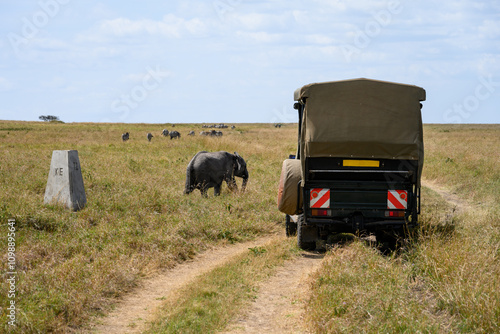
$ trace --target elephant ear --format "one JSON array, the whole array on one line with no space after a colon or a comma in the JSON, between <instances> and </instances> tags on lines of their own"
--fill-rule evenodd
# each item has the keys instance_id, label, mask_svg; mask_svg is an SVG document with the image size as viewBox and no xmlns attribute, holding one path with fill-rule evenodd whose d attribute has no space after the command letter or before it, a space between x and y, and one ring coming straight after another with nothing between
<instances>
[{"instance_id":1,"label":"elephant ear","mask_svg":"<svg viewBox=\"0 0 500 334\"><path fill-rule=\"evenodd\" d=\"M236 151L233 156L233 165L234 171L238 171L242 168L241 164L239 160L239 156Z\"/></svg>"},{"instance_id":2,"label":"elephant ear","mask_svg":"<svg viewBox=\"0 0 500 334\"><path fill-rule=\"evenodd\" d=\"M241 171L242 167L242 166L239 159L236 159L236 164L238 172L239 171Z\"/></svg>"}]
</instances>

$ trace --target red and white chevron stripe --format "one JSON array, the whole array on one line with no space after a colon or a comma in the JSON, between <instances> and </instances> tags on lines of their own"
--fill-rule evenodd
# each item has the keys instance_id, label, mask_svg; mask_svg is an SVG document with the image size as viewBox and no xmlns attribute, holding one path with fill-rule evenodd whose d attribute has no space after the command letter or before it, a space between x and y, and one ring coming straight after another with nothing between
<instances>
[{"instance_id":1,"label":"red and white chevron stripe","mask_svg":"<svg viewBox=\"0 0 500 334\"><path fill-rule=\"evenodd\" d=\"M310 190L310 207L313 208L321 208L323 209L330 208L330 189L324 188L314 188Z\"/></svg>"},{"instance_id":2,"label":"red and white chevron stripe","mask_svg":"<svg viewBox=\"0 0 500 334\"><path fill-rule=\"evenodd\" d=\"M403 190L388 190L387 205L388 209L407 209L408 196L407 191Z\"/></svg>"}]
</instances>

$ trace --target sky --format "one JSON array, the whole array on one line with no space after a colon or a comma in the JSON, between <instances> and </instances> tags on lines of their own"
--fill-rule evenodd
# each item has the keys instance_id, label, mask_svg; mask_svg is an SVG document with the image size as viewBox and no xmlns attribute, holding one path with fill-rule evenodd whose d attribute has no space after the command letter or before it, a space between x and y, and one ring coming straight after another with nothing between
<instances>
[{"instance_id":1,"label":"sky","mask_svg":"<svg viewBox=\"0 0 500 334\"><path fill-rule=\"evenodd\" d=\"M423 104L422 114L424 123L500 123L500 0L456 0L452 1L364 0L181 0L108 1L88 0L0 0L0 120L38 121L40 115L55 115L65 122L184 123L281 123L298 121L292 98L294 90L310 83L360 78L367 78L415 85L426 89L427 99Z\"/></svg>"}]
</instances>

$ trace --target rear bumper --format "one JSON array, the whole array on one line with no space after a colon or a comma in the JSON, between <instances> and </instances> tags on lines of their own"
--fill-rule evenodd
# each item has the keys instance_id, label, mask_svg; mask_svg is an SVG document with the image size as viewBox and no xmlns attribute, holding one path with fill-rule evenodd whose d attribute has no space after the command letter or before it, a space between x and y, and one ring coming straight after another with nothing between
<instances>
[{"instance_id":1,"label":"rear bumper","mask_svg":"<svg viewBox=\"0 0 500 334\"><path fill-rule=\"evenodd\" d=\"M306 220L306 225L311 224L344 224L349 225L349 221L345 221L332 219L323 219L313 218L309 218L307 219ZM391 225L399 225L406 224L408 223L404 220L382 220L384 221L366 222L365 221L364 226L370 226Z\"/></svg>"},{"instance_id":2,"label":"rear bumper","mask_svg":"<svg viewBox=\"0 0 500 334\"><path fill-rule=\"evenodd\" d=\"M388 229L397 229L405 226L412 227L417 225L409 222L408 222L403 219L391 220L374 220L364 219L360 217L353 217L341 220L330 218L313 218L309 217L305 219L304 225L309 226L321 227L327 230L340 231L372 231Z\"/></svg>"}]
</instances>

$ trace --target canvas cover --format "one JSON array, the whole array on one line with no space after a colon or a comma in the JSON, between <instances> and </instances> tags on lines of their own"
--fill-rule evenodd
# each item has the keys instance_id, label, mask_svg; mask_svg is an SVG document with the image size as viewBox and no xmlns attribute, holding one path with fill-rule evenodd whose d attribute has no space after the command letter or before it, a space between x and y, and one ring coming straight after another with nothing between
<instances>
[{"instance_id":1,"label":"canvas cover","mask_svg":"<svg viewBox=\"0 0 500 334\"><path fill-rule=\"evenodd\" d=\"M296 90L294 94L295 100L305 103L300 142L301 157L303 170L306 157L335 157L418 160L420 172L423 164L423 135L420 102L425 100L425 90L416 86L366 79L361 79L310 84Z\"/></svg>"},{"instance_id":2,"label":"canvas cover","mask_svg":"<svg viewBox=\"0 0 500 334\"><path fill-rule=\"evenodd\" d=\"M299 207L302 207L302 192L297 190L297 186L301 179L301 167L300 160L291 159L287 159L283 162L278 191L278 209L285 214L293 215L297 214L297 197L300 196L299 201Z\"/></svg>"}]
</instances>

